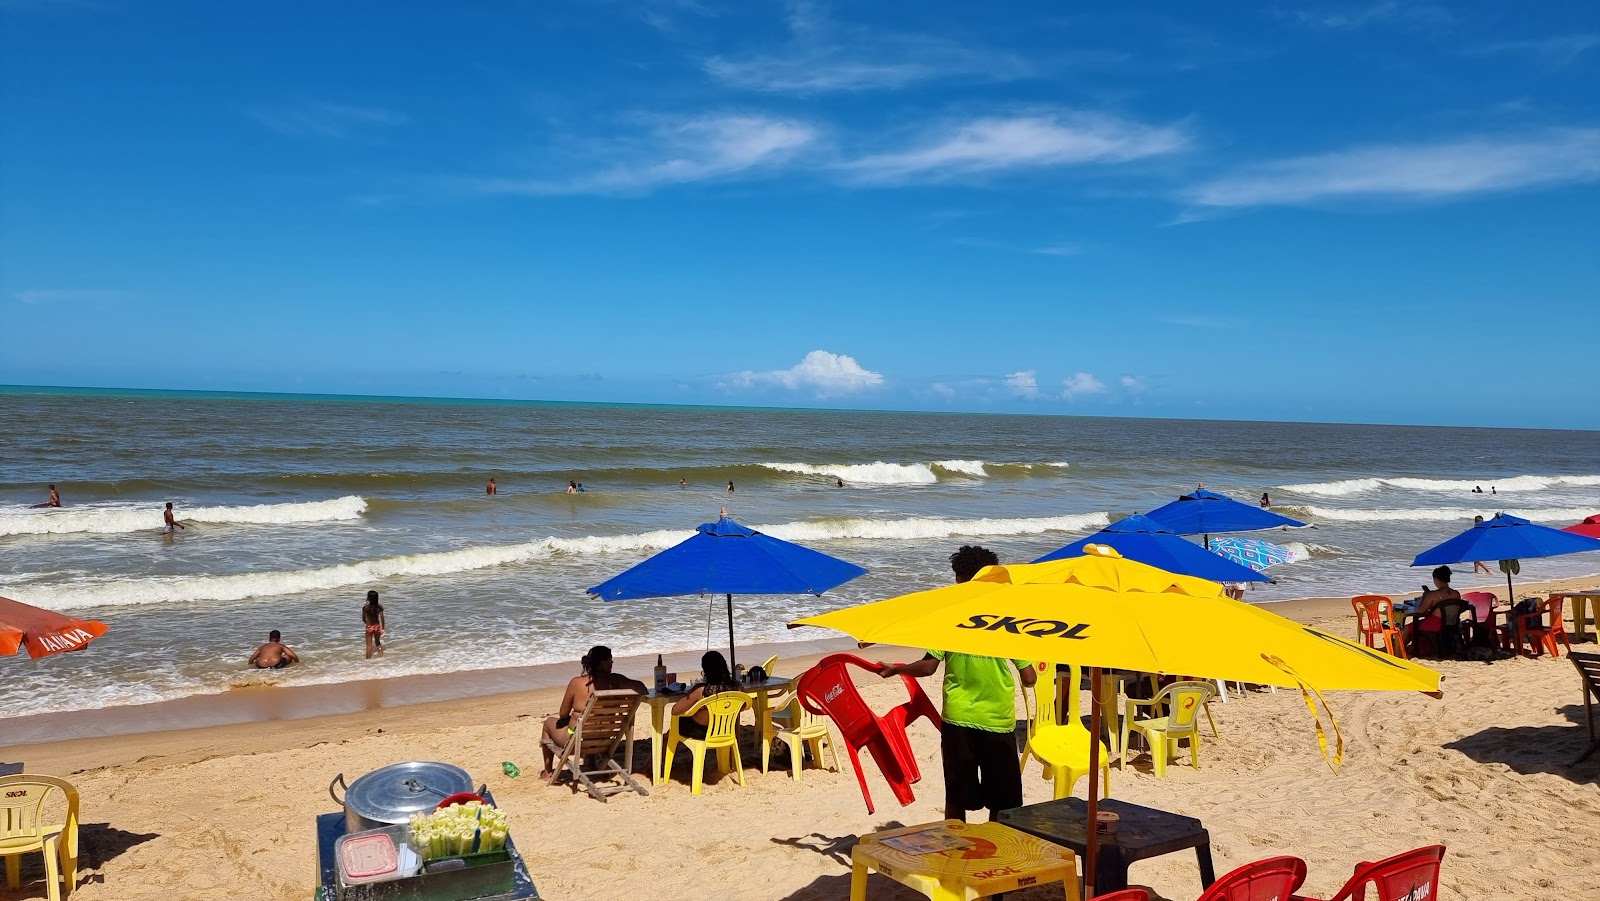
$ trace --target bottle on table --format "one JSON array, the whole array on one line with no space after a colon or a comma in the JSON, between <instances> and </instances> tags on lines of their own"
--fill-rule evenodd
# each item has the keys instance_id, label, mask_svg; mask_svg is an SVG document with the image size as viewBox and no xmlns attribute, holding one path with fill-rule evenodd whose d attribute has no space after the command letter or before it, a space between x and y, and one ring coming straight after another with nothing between
<instances>
[{"instance_id":1,"label":"bottle on table","mask_svg":"<svg viewBox=\"0 0 1600 901\"><path fill-rule=\"evenodd\" d=\"M656 692L661 692L666 689L667 681L667 672L662 655L658 654L657 662L654 668L654 684Z\"/></svg>"}]
</instances>

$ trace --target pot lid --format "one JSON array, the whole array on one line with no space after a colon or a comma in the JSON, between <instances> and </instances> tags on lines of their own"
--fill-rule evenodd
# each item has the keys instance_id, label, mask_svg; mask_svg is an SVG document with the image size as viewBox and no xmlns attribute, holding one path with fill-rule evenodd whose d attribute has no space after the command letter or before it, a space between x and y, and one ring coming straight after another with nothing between
<instances>
[{"instance_id":1,"label":"pot lid","mask_svg":"<svg viewBox=\"0 0 1600 901\"><path fill-rule=\"evenodd\" d=\"M472 782L467 772L453 765L440 762L408 762L386 766L363 775L350 785L345 798L347 808L362 817L379 822L404 823L413 813L433 810L440 801L455 793L472 791Z\"/></svg>"}]
</instances>

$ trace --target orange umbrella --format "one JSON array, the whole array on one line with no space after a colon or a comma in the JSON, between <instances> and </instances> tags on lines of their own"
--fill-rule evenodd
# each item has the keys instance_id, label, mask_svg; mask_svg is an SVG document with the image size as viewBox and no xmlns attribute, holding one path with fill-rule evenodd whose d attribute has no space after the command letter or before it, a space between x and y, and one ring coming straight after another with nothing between
<instances>
[{"instance_id":1,"label":"orange umbrella","mask_svg":"<svg viewBox=\"0 0 1600 901\"><path fill-rule=\"evenodd\" d=\"M0 597L0 656L9 656L17 653L21 646L26 645L31 658L39 658L57 653L79 650L87 646L90 641L106 632L107 627L98 621L86 621Z\"/></svg>"}]
</instances>

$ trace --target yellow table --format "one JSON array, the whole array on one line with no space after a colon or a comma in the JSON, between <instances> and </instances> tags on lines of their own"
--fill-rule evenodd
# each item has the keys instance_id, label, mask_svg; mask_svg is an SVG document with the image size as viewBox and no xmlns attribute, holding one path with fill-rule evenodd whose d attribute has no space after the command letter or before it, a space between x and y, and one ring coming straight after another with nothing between
<instances>
[{"instance_id":1,"label":"yellow table","mask_svg":"<svg viewBox=\"0 0 1600 901\"><path fill-rule=\"evenodd\" d=\"M1065 901L1078 901L1077 858L1071 850L997 823L967 824L954 819L868 834L852 850L851 901L865 901L868 871L875 871L919 892L933 901L965 901L1051 882L1063 882ZM883 839L925 832L931 840L952 835L972 843L967 848L914 854L883 843Z\"/></svg>"},{"instance_id":2,"label":"yellow table","mask_svg":"<svg viewBox=\"0 0 1600 901\"><path fill-rule=\"evenodd\" d=\"M660 784L666 777L664 757L665 735L667 731L667 717L669 708L688 693L658 692L651 688L644 697L651 709L651 785ZM792 688L792 680L782 677L769 677L764 683L741 683L742 692L751 697L758 733L769 714L768 700L776 695L786 693Z\"/></svg>"},{"instance_id":3,"label":"yellow table","mask_svg":"<svg viewBox=\"0 0 1600 901\"><path fill-rule=\"evenodd\" d=\"M1596 617L1600 620L1600 591L1594 590L1552 593L1549 597L1561 597L1569 600L1573 619L1572 641L1583 642L1587 633L1587 615L1586 607L1592 603ZM1600 631L1600 623L1597 623L1597 631Z\"/></svg>"}]
</instances>

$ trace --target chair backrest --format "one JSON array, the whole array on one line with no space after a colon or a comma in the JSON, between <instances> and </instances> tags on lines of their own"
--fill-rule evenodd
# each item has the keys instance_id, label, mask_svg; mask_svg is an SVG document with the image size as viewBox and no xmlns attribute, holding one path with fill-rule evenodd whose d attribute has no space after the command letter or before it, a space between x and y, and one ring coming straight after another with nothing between
<instances>
[{"instance_id":1,"label":"chair backrest","mask_svg":"<svg viewBox=\"0 0 1600 901\"><path fill-rule=\"evenodd\" d=\"M774 671L780 656L775 654L768 658L761 666L762 669L769 677L774 675Z\"/></svg>"},{"instance_id":2,"label":"chair backrest","mask_svg":"<svg viewBox=\"0 0 1600 901\"><path fill-rule=\"evenodd\" d=\"M1056 664L1041 661L1035 664L1037 675L1036 684L1032 687L1023 687L1025 710L1032 710L1029 732L1030 737L1041 728L1057 725L1057 700L1055 696L1055 682L1053 677L1056 670ZM1029 693L1033 695L1031 708L1026 707Z\"/></svg>"},{"instance_id":3,"label":"chair backrest","mask_svg":"<svg viewBox=\"0 0 1600 901\"><path fill-rule=\"evenodd\" d=\"M1463 618L1476 623L1476 613L1474 605L1465 599L1450 599L1438 603L1435 608L1440 618L1441 629L1459 628Z\"/></svg>"},{"instance_id":4,"label":"chair backrest","mask_svg":"<svg viewBox=\"0 0 1600 901\"><path fill-rule=\"evenodd\" d=\"M1359 632L1380 632L1384 630L1384 622L1393 618L1393 602L1389 597L1378 595L1361 595L1352 598L1352 605L1357 615Z\"/></svg>"},{"instance_id":5,"label":"chair backrest","mask_svg":"<svg viewBox=\"0 0 1600 901\"><path fill-rule=\"evenodd\" d=\"M1195 681L1179 681L1171 684L1162 689L1153 700L1156 703L1166 702L1170 708L1169 731L1181 731L1194 728L1198 717L1203 710L1206 703L1216 695L1216 690L1210 683Z\"/></svg>"},{"instance_id":6,"label":"chair backrest","mask_svg":"<svg viewBox=\"0 0 1600 901\"><path fill-rule=\"evenodd\" d=\"M1596 701L1600 701L1600 654L1596 654L1584 652L1570 652L1569 657L1579 672L1583 685L1586 705L1590 703L1591 695Z\"/></svg>"},{"instance_id":7,"label":"chair backrest","mask_svg":"<svg viewBox=\"0 0 1600 901\"><path fill-rule=\"evenodd\" d=\"M579 744L578 753L584 756L600 754L610 755L618 745L631 737L636 713L642 699L641 695L631 689L611 689L592 692L583 709L574 719L573 728Z\"/></svg>"},{"instance_id":8,"label":"chair backrest","mask_svg":"<svg viewBox=\"0 0 1600 901\"><path fill-rule=\"evenodd\" d=\"M1149 893L1143 888L1129 888L1105 894L1097 895L1087 901L1150 901Z\"/></svg>"},{"instance_id":9,"label":"chair backrest","mask_svg":"<svg viewBox=\"0 0 1600 901\"><path fill-rule=\"evenodd\" d=\"M865 661L850 655L830 655L800 676L796 684L796 695L803 709L817 715L829 717L839 729L845 741L853 747L859 747L875 735L880 735L882 731L879 719L867 705L850 677L847 666L853 665L868 669Z\"/></svg>"},{"instance_id":10,"label":"chair backrest","mask_svg":"<svg viewBox=\"0 0 1600 901\"><path fill-rule=\"evenodd\" d=\"M1474 591L1462 593L1462 598L1472 604L1476 615L1476 620L1481 623L1489 621L1494 606L1498 601L1497 596L1490 592Z\"/></svg>"},{"instance_id":11,"label":"chair backrest","mask_svg":"<svg viewBox=\"0 0 1600 901\"><path fill-rule=\"evenodd\" d=\"M0 778L0 844L19 844L31 839L38 839L61 824L45 823L44 808L51 794L57 790L63 793L67 806L66 830L69 842L75 843L80 796L71 784L56 777L33 774L17 774Z\"/></svg>"},{"instance_id":12,"label":"chair backrest","mask_svg":"<svg viewBox=\"0 0 1600 901\"><path fill-rule=\"evenodd\" d=\"M1435 901L1439 895L1438 888L1442 859L1446 850L1442 844L1412 850L1375 863L1361 863L1337 897L1356 896L1369 884L1377 888L1377 901Z\"/></svg>"},{"instance_id":13,"label":"chair backrest","mask_svg":"<svg viewBox=\"0 0 1600 901\"><path fill-rule=\"evenodd\" d=\"M707 733L706 740L708 744L727 742L735 738L739 716L743 709L750 704L749 696L741 692L731 691L721 693L703 698L684 713L684 717L692 717L704 708L708 714Z\"/></svg>"},{"instance_id":14,"label":"chair backrest","mask_svg":"<svg viewBox=\"0 0 1600 901\"><path fill-rule=\"evenodd\" d=\"M1304 860L1290 856L1279 856L1265 859L1244 865L1222 876L1203 892L1197 901L1288 901L1303 883L1308 872ZM1419 898L1415 901L1433 901L1428 899Z\"/></svg>"},{"instance_id":15,"label":"chair backrest","mask_svg":"<svg viewBox=\"0 0 1600 901\"><path fill-rule=\"evenodd\" d=\"M1540 615L1548 614L1551 618L1549 628L1553 630L1562 630L1563 612L1565 597L1560 595L1553 595L1542 601L1539 606L1538 611Z\"/></svg>"}]
</instances>

